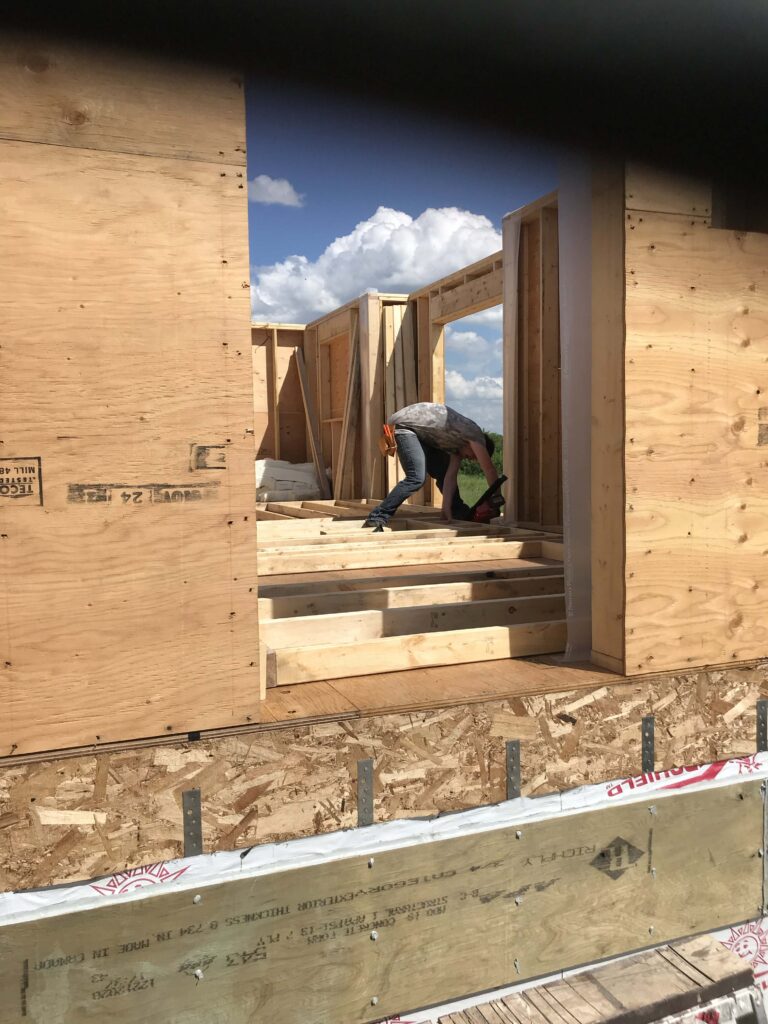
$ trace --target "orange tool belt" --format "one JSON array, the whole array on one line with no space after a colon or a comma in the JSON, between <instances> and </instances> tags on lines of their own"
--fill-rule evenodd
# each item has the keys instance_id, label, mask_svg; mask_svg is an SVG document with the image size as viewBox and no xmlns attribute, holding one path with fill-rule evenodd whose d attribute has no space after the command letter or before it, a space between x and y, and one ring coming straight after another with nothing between
<instances>
[{"instance_id":1,"label":"orange tool belt","mask_svg":"<svg viewBox=\"0 0 768 1024\"><path fill-rule=\"evenodd\" d=\"M378 442L381 453L387 456L394 456L397 451L394 428L387 424L383 424L383 433Z\"/></svg>"}]
</instances>

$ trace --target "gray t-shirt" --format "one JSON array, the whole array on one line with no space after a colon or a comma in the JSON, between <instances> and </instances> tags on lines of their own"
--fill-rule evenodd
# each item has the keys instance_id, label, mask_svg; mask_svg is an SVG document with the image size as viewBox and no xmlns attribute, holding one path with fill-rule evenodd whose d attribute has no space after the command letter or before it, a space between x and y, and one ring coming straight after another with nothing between
<instances>
[{"instance_id":1,"label":"gray t-shirt","mask_svg":"<svg viewBox=\"0 0 768 1024\"><path fill-rule=\"evenodd\" d=\"M445 405L425 402L405 407L389 417L388 422L392 427L412 430L420 440L433 447L449 453L458 453L470 440L484 444L484 434L480 427L473 421Z\"/></svg>"}]
</instances>

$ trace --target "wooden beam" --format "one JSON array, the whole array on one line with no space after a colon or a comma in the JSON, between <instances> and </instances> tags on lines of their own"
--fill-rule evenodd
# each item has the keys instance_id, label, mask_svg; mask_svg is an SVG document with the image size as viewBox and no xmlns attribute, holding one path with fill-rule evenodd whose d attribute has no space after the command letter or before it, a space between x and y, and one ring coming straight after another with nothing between
<instances>
[{"instance_id":1,"label":"wooden beam","mask_svg":"<svg viewBox=\"0 0 768 1024\"><path fill-rule=\"evenodd\" d=\"M274 502L270 502L266 504L268 511L279 513L283 516L292 517L298 519L307 519L307 518L324 520L327 519L333 519L332 513L325 513L302 508L300 504L293 504Z\"/></svg>"},{"instance_id":2,"label":"wooden beam","mask_svg":"<svg viewBox=\"0 0 768 1024\"><path fill-rule=\"evenodd\" d=\"M449 288L462 283L471 277L479 277L493 269L496 264L503 260L504 255L503 251L499 251L460 269L411 293L409 299L415 300L427 297L434 292Z\"/></svg>"},{"instance_id":3,"label":"wooden beam","mask_svg":"<svg viewBox=\"0 0 768 1024\"><path fill-rule=\"evenodd\" d=\"M539 489L539 522L562 523L561 490L560 381L559 290L558 213L557 208L545 207L540 211L541 341L539 444L540 458Z\"/></svg>"},{"instance_id":4,"label":"wooden beam","mask_svg":"<svg viewBox=\"0 0 768 1024\"><path fill-rule=\"evenodd\" d=\"M328 615L344 612L374 609L398 609L451 604L464 605L468 602L527 597L543 594L563 593L564 581L561 574L492 580L483 580L425 585L397 586L384 586L378 589L350 591L331 591L323 593L299 593L282 597L263 597L259 599L259 621L297 616Z\"/></svg>"},{"instance_id":5,"label":"wooden beam","mask_svg":"<svg viewBox=\"0 0 768 1024\"><path fill-rule=\"evenodd\" d=\"M402 325L403 362L405 381L405 405L417 404L418 400L417 376L418 378L417 356L415 340L414 315L414 303L408 303L404 310Z\"/></svg>"},{"instance_id":6,"label":"wooden beam","mask_svg":"<svg viewBox=\"0 0 768 1024\"><path fill-rule=\"evenodd\" d=\"M268 390L269 414L273 429L274 440L273 444L275 460L280 460L281 456L280 433L280 418L278 384L277 328L272 328L269 332L269 348L268 352L269 374Z\"/></svg>"},{"instance_id":7,"label":"wooden beam","mask_svg":"<svg viewBox=\"0 0 768 1024\"><path fill-rule=\"evenodd\" d=\"M431 544L421 541L407 545L373 542L369 545L332 545L318 550L312 547L274 548L260 551L258 561L259 576L267 576L289 572L294 573L394 566L455 563L465 561L490 561L501 559L541 557L542 542L505 540L473 541L469 545L457 540L449 544Z\"/></svg>"},{"instance_id":8,"label":"wooden beam","mask_svg":"<svg viewBox=\"0 0 768 1024\"><path fill-rule=\"evenodd\" d=\"M256 520L260 522L265 521L279 521L286 522L291 520L292 516L281 514L265 509L256 509Z\"/></svg>"},{"instance_id":9,"label":"wooden beam","mask_svg":"<svg viewBox=\"0 0 768 1024\"><path fill-rule=\"evenodd\" d=\"M340 569L338 574L320 573L314 578L295 577L289 574L276 583L266 580L259 582L259 595L265 597L304 596L333 592L347 592L376 589L382 586L392 587L495 580L518 578L522 576L560 574L563 566L553 561L531 559L512 559L501 565L497 563L489 568L485 562L449 564L443 567L435 566L407 566L400 572L393 570L383 573L350 576L349 572Z\"/></svg>"},{"instance_id":10,"label":"wooden beam","mask_svg":"<svg viewBox=\"0 0 768 1024\"><path fill-rule=\"evenodd\" d=\"M307 375L302 351L297 348L295 354L307 424L307 435L321 493L326 498L330 498L331 492L321 453L319 434L319 424L315 413L313 397Z\"/></svg>"},{"instance_id":11,"label":"wooden beam","mask_svg":"<svg viewBox=\"0 0 768 1024\"><path fill-rule=\"evenodd\" d=\"M482 276L468 280L448 290L441 291L431 299L432 317L434 322L444 324L492 307L502 302L502 280L503 272L501 267L497 267Z\"/></svg>"},{"instance_id":12,"label":"wooden beam","mask_svg":"<svg viewBox=\"0 0 768 1024\"><path fill-rule=\"evenodd\" d=\"M518 444L519 428L518 419L520 406L518 380L519 310L519 258L521 225L519 218L507 217L502 222L504 264L503 283L503 392L504 400L503 423L504 450L503 455L503 472L509 478L503 489L505 500L505 518L515 522L520 518L518 478Z\"/></svg>"},{"instance_id":13,"label":"wooden beam","mask_svg":"<svg viewBox=\"0 0 768 1024\"><path fill-rule=\"evenodd\" d=\"M321 516L319 530L314 527L313 520L309 520L310 529L303 529L307 520L302 521L302 528L295 531L285 543L293 547L311 546L315 550L341 543L348 544L411 544L417 542L468 541L479 540L548 540L547 535L541 532L521 531L513 527L498 527L467 531L458 527L437 523L433 525L412 520L409 529L393 529L389 525L382 534L373 534L357 520L345 520L353 528L345 531L343 537L336 531L321 528L332 523L345 522L308 510L302 510L307 517ZM273 544L262 541L260 550L284 545L278 540ZM284 508L287 515L287 507L270 503L269 508L278 511ZM561 543L556 536L554 543Z\"/></svg>"},{"instance_id":14,"label":"wooden beam","mask_svg":"<svg viewBox=\"0 0 768 1024\"><path fill-rule=\"evenodd\" d=\"M359 312L361 395L362 417L360 434L362 495L368 497L384 493L384 458L378 448L378 441L384 419L384 374L382 346L381 300L376 294L366 294L360 299Z\"/></svg>"},{"instance_id":15,"label":"wooden beam","mask_svg":"<svg viewBox=\"0 0 768 1024\"><path fill-rule=\"evenodd\" d=\"M471 663L560 652L564 649L566 640L566 622L549 622L523 625L485 627L391 637L354 643L291 648L270 652L268 656L268 686L287 685L321 679L333 679L423 667Z\"/></svg>"},{"instance_id":16,"label":"wooden beam","mask_svg":"<svg viewBox=\"0 0 768 1024\"><path fill-rule=\"evenodd\" d=\"M563 592L555 595L543 595L512 599L508 598L474 601L464 604L450 603L425 606L378 609L363 609L331 614L325 613L266 620L260 623L260 641L273 650L295 647L335 644L343 637L345 643L355 643L366 640L415 634L558 620L566 617Z\"/></svg>"},{"instance_id":17,"label":"wooden beam","mask_svg":"<svg viewBox=\"0 0 768 1024\"><path fill-rule=\"evenodd\" d=\"M349 364L337 470L334 486L334 497L338 498L345 497L354 492L355 467L354 462L357 445L357 427L360 409L360 346L359 315L357 310L351 310L350 318Z\"/></svg>"}]
</instances>

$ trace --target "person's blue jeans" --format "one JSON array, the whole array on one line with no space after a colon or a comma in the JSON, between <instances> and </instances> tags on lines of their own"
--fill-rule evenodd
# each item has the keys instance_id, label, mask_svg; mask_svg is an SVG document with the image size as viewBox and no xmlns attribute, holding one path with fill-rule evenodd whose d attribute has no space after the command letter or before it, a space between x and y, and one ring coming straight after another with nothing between
<instances>
[{"instance_id":1,"label":"person's blue jeans","mask_svg":"<svg viewBox=\"0 0 768 1024\"><path fill-rule=\"evenodd\" d=\"M421 488L424 484L428 475L434 479L442 494L444 480L450 460L450 454L423 443L413 431L401 428L394 430L399 461L406 475L396 485L382 502L372 510L368 517L371 522L385 524L409 496ZM462 500L457 486L452 505L452 518L459 520L470 520L472 511Z\"/></svg>"}]
</instances>

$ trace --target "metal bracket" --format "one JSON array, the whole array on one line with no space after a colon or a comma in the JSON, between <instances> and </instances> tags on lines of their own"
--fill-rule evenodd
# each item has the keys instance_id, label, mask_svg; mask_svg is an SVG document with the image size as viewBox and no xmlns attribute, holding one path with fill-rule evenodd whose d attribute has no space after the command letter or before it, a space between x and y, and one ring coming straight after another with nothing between
<instances>
[{"instance_id":1,"label":"metal bracket","mask_svg":"<svg viewBox=\"0 0 768 1024\"><path fill-rule=\"evenodd\" d=\"M642 717L642 773L648 773L653 772L655 768L655 756L654 715Z\"/></svg>"},{"instance_id":2,"label":"metal bracket","mask_svg":"<svg viewBox=\"0 0 768 1024\"><path fill-rule=\"evenodd\" d=\"M762 847L760 853L762 860L762 916L768 915L768 856L766 856L766 850L768 850L768 788L765 782L760 786L763 803L763 820Z\"/></svg>"},{"instance_id":3,"label":"metal bracket","mask_svg":"<svg viewBox=\"0 0 768 1024\"><path fill-rule=\"evenodd\" d=\"M358 759L357 766L357 791L358 825L360 827L372 825L374 820L373 801L373 759Z\"/></svg>"},{"instance_id":4,"label":"metal bracket","mask_svg":"<svg viewBox=\"0 0 768 1024\"><path fill-rule=\"evenodd\" d=\"M184 848L184 857L200 855L203 851L201 811L201 796L200 789L190 789L182 792Z\"/></svg>"},{"instance_id":5,"label":"metal bracket","mask_svg":"<svg viewBox=\"0 0 768 1024\"><path fill-rule=\"evenodd\" d=\"M520 740L511 740L506 742L506 800L518 799L521 795L521 777L520 744Z\"/></svg>"},{"instance_id":6,"label":"metal bracket","mask_svg":"<svg viewBox=\"0 0 768 1024\"><path fill-rule=\"evenodd\" d=\"M756 748L757 752L763 752L768 751L768 700L761 699L757 701L756 710Z\"/></svg>"}]
</instances>

